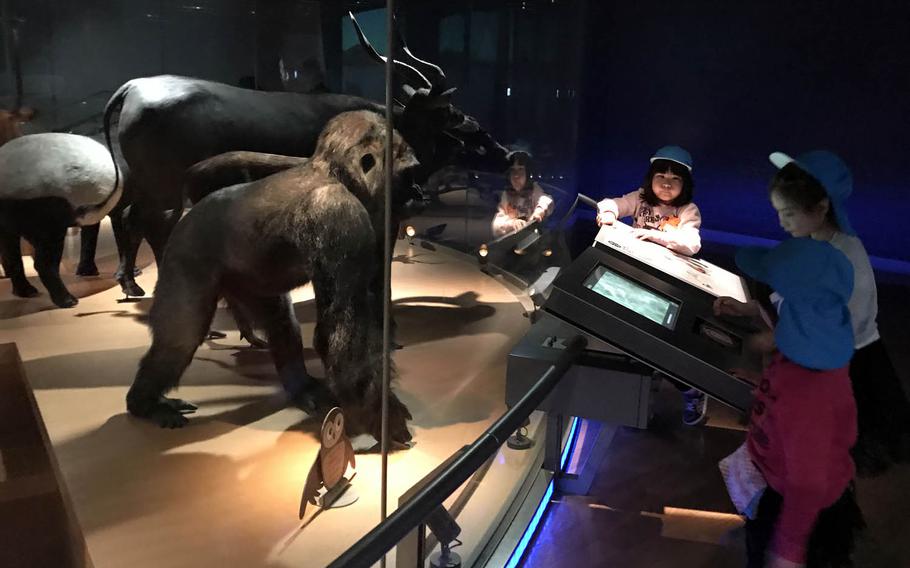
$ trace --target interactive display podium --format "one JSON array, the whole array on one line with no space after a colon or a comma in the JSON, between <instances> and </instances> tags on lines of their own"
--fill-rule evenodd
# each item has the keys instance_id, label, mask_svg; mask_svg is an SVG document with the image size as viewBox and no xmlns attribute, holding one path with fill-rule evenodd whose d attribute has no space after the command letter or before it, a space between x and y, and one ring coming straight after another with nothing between
<instances>
[{"instance_id":1,"label":"interactive display podium","mask_svg":"<svg viewBox=\"0 0 910 568\"><path fill-rule=\"evenodd\" d=\"M731 375L729 371L736 368L760 369L761 355L749 349L748 337L754 330L732 319L714 317L712 304L718 296L731 296L745 302L748 297L742 278L707 262L676 254L659 245L639 240L627 225L617 224L601 229L594 244L559 275L544 307L549 314L611 345L653 368L682 381L737 409L746 410L751 399L751 385Z\"/></svg>"},{"instance_id":2,"label":"interactive display podium","mask_svg":"<svg viewBox=\"0 0 910 568\"><path fill-rule=\"evenodd\" d=\"M677 254L662 246L638 239L636 231L621 223L601 228L594 243L557 277L543 307L544 313L509 354L506 401L511 406L531 387L531 381L558 357L563 341L579 331L589 337L589 348L540 408L547 411L557 425L550 434L558 436L563 417L576 416L618 426L648 427L652 379L656 371L674 377L743 412L750 406L752 385L730 374L736 368L760 370L762 356L749 348L748 336L755 331L743 319L714 317L713 304L716 297L729 296L745 301L750 299L742 278L705 261Z\"/></svg>"}]
</instances>

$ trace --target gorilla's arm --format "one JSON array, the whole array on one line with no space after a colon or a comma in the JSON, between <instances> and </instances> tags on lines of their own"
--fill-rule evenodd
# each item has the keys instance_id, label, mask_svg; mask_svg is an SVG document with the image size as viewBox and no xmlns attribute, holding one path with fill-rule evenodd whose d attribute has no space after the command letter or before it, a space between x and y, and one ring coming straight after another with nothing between
<instances>
[{"instance_id":1,"label":"gorilla's arm","mask_svg":"<svg viewBox=\"0 0 910 568\"><path fill-rule=\"evenodd\" d=\"M354 197L345 191L348 197L322 213L327 219L322 237L331 253L314 259L312 281L315 292L318 316L313 345L324 361L329 386L345 409L349 432L370 432L378 441L381 433L382 340L381 297L371 290L377 281L375 275L382 272L382 256L377 254L380 242L366 210ZM411 439L406 422L412 416L394 393L390 393L390 435L392 440L403 444Z\"/></svg>"},{"instance_id":2,"label":"gorilla's arm","mask_svg":"<svg viewBox=\"0 0 910 568\"><path fill-rule=\"evenodd\" d=\"M234 151L221 154L196 163L185 172L184 185L185 193L194 204L213 192L225 187L258 180L278 172L307 163L309 158L243 151Z\"/></svg>"}]
</instances>

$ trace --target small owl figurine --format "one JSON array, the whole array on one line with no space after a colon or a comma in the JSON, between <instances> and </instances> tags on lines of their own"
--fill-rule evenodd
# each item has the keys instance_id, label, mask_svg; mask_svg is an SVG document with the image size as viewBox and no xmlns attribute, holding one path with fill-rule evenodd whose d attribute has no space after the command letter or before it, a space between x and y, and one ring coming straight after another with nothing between
<instances>
[{"instance_id":1,"label":"small owl figurine","mask_svg":"<svg viewBox=\"0 0 910 568\"><path fill-rule=\"evenodd\" d=\"M316 504L320 489L324 487L329 491L341 481L348 465L355 468L355 460L354 451L349 438L345 435L344 418L341 408L335 407L327 413L321 429L321 445L307 478L300 505L299 518L302 519L305 513L307 502Z\"/></svg>"}]
</instances>

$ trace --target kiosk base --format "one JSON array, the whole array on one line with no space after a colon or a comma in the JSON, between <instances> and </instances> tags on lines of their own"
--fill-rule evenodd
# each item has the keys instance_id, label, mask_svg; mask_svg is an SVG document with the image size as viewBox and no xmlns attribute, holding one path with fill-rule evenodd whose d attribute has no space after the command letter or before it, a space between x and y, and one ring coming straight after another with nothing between
<instances>
[{"instance_id":1,"label":"kiosk base","mask_svg":"<svg viewBox=\"0 0 910 568\"><path fill-rule=\"evenodd\" d=\"M557 486L563 493L587 494L598 465L609 447L615 433L621 425L644 429L648 426L652 388L652 369L591 336L587 336L589 347L539 408L548 412L544 467L557 473ZM581 331L541 311L540 318L509 354L506 387L506 403L511 406L519 401L542 373L557 359L568 338ZM564 427L572 416L581 418L575 450L563 470L559 471L560 443Z\"/></svg>"},{"instance_id":2,"label":"kiosk base","mask_svg":"<svg viewBox=\"0 0 910 568\"><path fill-rule=\"evenodd\" d=\"M588 336L589 347L539 408L553 414L582 417L610 424L647 428L652 369L592 336ZM563 342L580 331L549 315L544 313L509 354L506 387L506 403L510 406L518 402L536 380L558 357L563 347Z\"/></svg>"}]
</instances>

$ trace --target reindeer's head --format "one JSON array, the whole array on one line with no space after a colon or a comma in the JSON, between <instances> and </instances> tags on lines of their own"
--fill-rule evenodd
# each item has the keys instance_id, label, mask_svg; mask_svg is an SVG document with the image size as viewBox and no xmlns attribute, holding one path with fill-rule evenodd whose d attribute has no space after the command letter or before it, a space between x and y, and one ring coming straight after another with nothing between
<instances>
[{"instance_id":1,"label":"reindeer's head","mask_svg":"<svg viewBox=\"0 0 910 568\"><path fill-rule=\"evenodd\" d=\"M424 180L437 170L447 165L458 165L472 169L501 172L508 167L507 149L495 141L492 136L480 127L476 120L453 105L451 99L456 88L446 88L446 76L439 66L413 56L395 24L394 28L404 60L393 59L393 66L396 72L403 80L402 88L404 95L402 99L396 99L395 126L413 148L421 164L420 179ZM386 63L386 58L378 53L369 42L353 15L349 14L361 44L370 56L381 63Z\"/></svg>"},{"instance_id":2,"label":"reindeer's head","mask_svg":"<svg viewBox=\"0 0 910 568\"><path fill-rule=\"evenodd\" d=\"M29 121L34 115L34 110L27 107L21 107L14 111L0 110L0 146L15 138L17 138L23 135L20 124Z\"/></svg>"}]
</instances>

